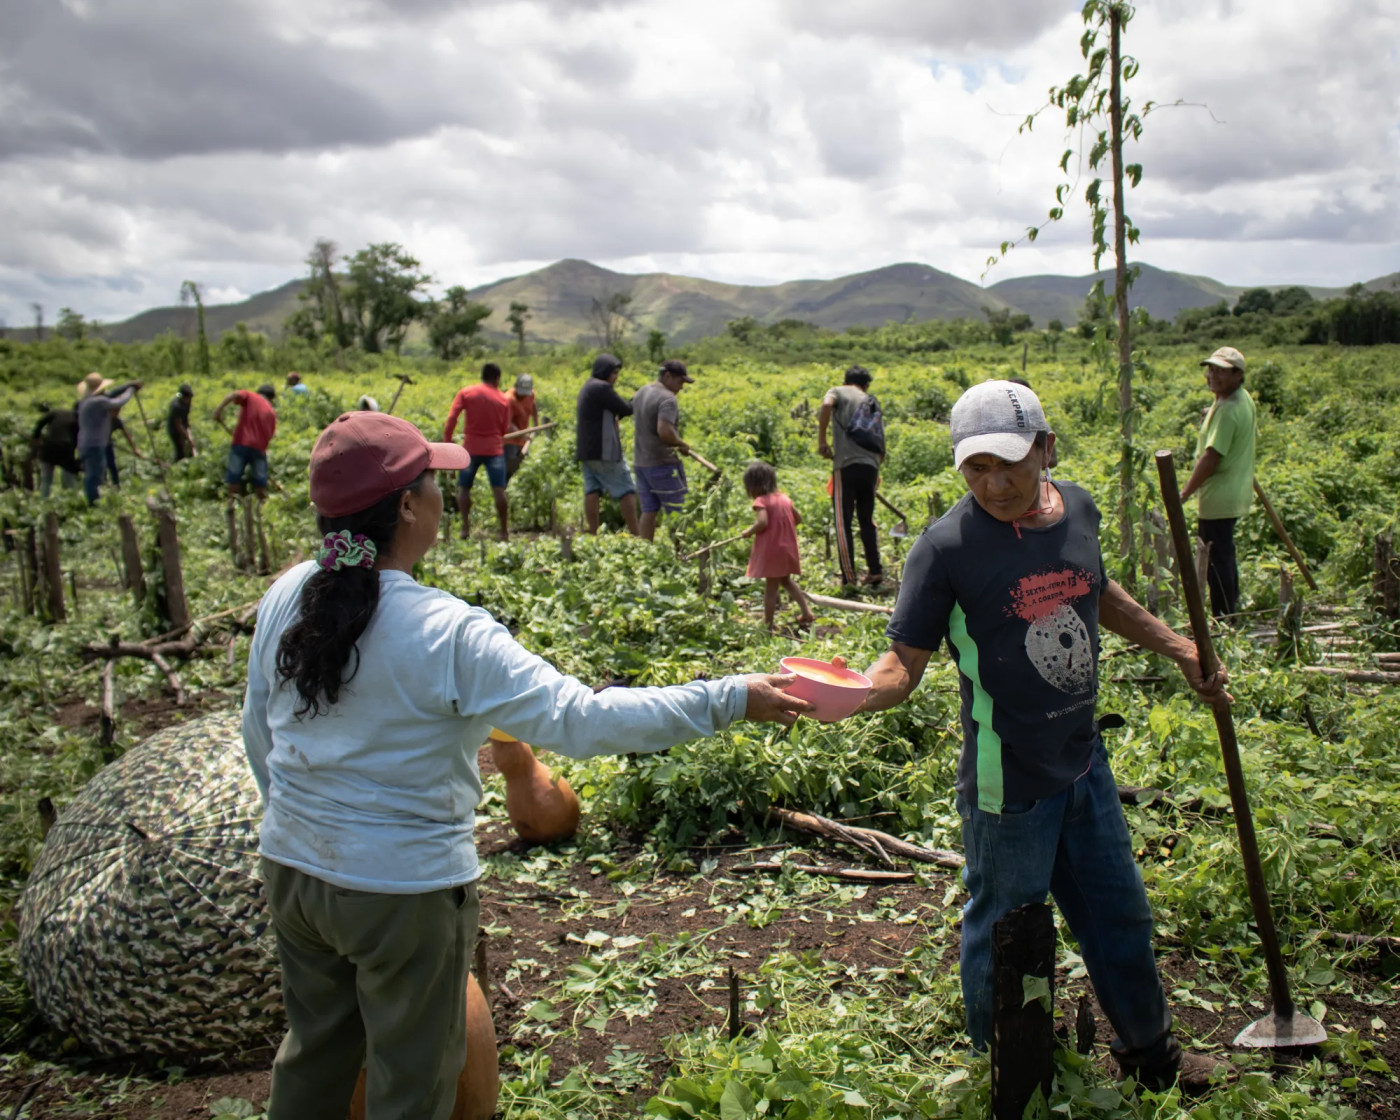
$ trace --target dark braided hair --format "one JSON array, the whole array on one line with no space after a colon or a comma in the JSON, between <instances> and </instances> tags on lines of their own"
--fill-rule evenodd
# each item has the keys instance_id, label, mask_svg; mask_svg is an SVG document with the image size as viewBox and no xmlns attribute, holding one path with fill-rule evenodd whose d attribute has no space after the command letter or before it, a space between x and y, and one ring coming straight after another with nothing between
<instances>
[{"instance_id":1,"label":"dark braided hair","mask_svg":"<svg viewBox=\"0 0 1400 1120\"><path fill-rule=\"evenodd\" d=\"M380 590L377 568L344 568L337 571L317 570L302 587L299 618L283 632L277 651L277 675L280 681L292 681L300 697L294 713L299 718L319 715L337 702L342 687L355 677L360 661L357 643L376 611ZM369 537L381 555L390 547L399 524L400 499L406 491L418 492L429 472L425 472L406 488L394 491L364 511L333 518L317 515L317 527L322 535L343 530Z\"/></svg>"}]
</instances>

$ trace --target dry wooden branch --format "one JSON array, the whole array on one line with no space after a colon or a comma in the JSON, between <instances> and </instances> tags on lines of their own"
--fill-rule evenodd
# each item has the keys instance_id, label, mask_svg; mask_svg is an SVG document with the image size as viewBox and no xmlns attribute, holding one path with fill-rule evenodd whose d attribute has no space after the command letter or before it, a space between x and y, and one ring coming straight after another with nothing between
<instances>
[{"instance_id":1,"label":"dry wooden branch","mask_svg":"<svg viewBox=\"0 0 1400 1120\"><path fill-rule=\"evenodd\" d=\"M782 823L797 830L821 836L834 841L850 843L881 858L887 865L892 863L886 851L901 857L950 869L958 869L964 866L965 860L961 854L945 850L931 849L916 845L881 831L842 824L819 815L774 807L771 811Z\"/></svg>"},{"instance_id":2,"label":"dry wooden branch","mask_svg":"<svg viewBox=\"0 0 1400 1120\"><path fill-rule=\"evenodd\" d=\"M1319 666L1302 666L1302 671L1323 675L1340 677L1350 682L1387 685L1400 685L1400 672L1390 672L1351 670L1318 665Z\"/></svg>"},{"instance_id":3,"label":"dry wooden branch","mask_svg":"<svg viewBox=\"0 0 1400 1120\"><path fill-rule=\"evenodd\" d=\"M891 614L894 608L884 605L844 599L806 592L806 596L811 602L830 608L857 612Z\"/></svg>"},{"instance_id":4,"label":"dry wooden branch","mask_svg":"<svg viewBox=\"0 0 1400 1120\"><path fill-rule=\"evenodd\" d=\"M153 652L151 658L153 662L165 675L167 680L175 694L175 702L177 706L185 705L186 695L183 684L179 676L166 660L158 653Z\"/></svg>"},{"instance_id":5,"label":"dry wooden branch","mask_svg":"<svg viewBox=\"0 0 1400 1120\"><path fill-rule=\"evenodd\" d=\"M738 866L730 869L731 874L750 874L764 872L780 872L785 869L811 874L828 876L850 881L880 883L909 882L916 877L910 872L883 871L852 868L843 868L827 865L823 866L774 861Z\"/></svg>"},{"instance_id":6,"label":"dry wooden branch","mask_svg":"<svg viewBox=\"0 0 1400 1120\"><path fill-rule=\"evenodd\" d=\"M1400 953L1400 937L1385 935L1376 935L1345 933L1329 931L1313 931L1309 937L1350 948L1361 948L1374 947L1392 953Z\"/></svg>"}]
</instances>

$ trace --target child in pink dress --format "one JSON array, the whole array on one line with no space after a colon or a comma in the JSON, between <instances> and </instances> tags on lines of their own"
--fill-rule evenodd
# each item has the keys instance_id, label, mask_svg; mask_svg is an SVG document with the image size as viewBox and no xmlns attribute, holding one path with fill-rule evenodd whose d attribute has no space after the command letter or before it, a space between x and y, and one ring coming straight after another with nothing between
<instances>
[{"instance_id":1,"label":"child in pink dress","mask_svg":"<svg viewBox=\"0 0 1400 1120\"><path fill-rule=\"evenodd\" d=\"M785 589L800 610L799 625L809 625L814 618L807 600L794 578L801 571L796 528L802 520L789 497L778 490L775 469L766 462L754 461L744 470L743 481L746 491L753 500L756 521L741 535L755 538L746 573L749 578L765 579L764 604L764 624L772 630L780 590Z\"/></svg>"}]
</instances>

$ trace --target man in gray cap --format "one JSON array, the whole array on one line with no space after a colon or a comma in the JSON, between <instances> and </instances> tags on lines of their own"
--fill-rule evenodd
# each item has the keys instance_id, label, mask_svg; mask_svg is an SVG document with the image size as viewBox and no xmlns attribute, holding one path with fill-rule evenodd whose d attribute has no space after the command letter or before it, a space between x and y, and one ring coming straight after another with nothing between
<instances>
[{"instance_id":1,"label":"man in gray cap","mask_svg":"<svg viewBox=\"0 0 1400 1120\"><path fill-rule=\"evenodd\" d=\"M1198 436L1195 466L1179 497L1184 502L1193 495L1198 495L1198 536L1208 547L1207 575L1213 616L1217 618L1235 613L1239 605L1239 588L1234 533L1235 524L1252 505L1256 435L1256 412L1254 402L1244 387L1245 357L1233 347L1221 347L1201 363L1214 399L1206 413Z\"/></svg>"},{"instance_id":2,"label":"man in gray cap","mask_svg":"<svg viewBox=\"0 0 1400 1120\"><path fill-rule=\"evenodd\" d=\"M1056 441L1034 392L1006 380L993 380L967 390L951 411L954 459L971 492L921 535L906 560L900 594L887 631L892 646L865 672L875 684L862 708L878 712L903 702L919 683L933 652L947 641L960 676L963 743L956 784L966 857L961 976L972 1046L987 1049L992 1026L992 933L994 923L1011 910L1053 895L1079 946L1101 1006L1117 1034L1111 1048L1124 1072L1157 1089L1179 1079L1183 1089L1205 1089L1217 1062L1184 1052L1176 1039L1152 948L1152 916L1095 716L1100 625L1176 662L1190 685L1209 703L1229 703L1223 671L1205 681L1193 645L1139 606L1104 570L1098 535L1100 514L1089 494L1074 484L1050 481L1047 467Z\"/></svg>"},{"instance_id":3,"label":"man in gray cap","mask_svg":"<svg viewBox=\"0 0 1400 1120\"><path fill-rule=\"evenodd\" d=\"M511 431L523 431L539 423L538 408L534 392L532 375L523 373L518 375L512 388L506 394L510 412ZM507 482L518 471L528 450L532 436L513 437L508 434L504 440L504 448Z\"/></svg>"}]
</instances>

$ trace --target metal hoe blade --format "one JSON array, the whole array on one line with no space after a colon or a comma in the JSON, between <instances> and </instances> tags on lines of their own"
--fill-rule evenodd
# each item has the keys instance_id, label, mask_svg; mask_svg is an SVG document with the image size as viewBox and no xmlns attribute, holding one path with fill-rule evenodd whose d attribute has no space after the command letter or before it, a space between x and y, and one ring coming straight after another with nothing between
<instances>
[{"instance_id":1,"label":"metal hoe blade","mask_svg":"<svg viewBox=\"0 0 1400 1120\"><path fill-rule=\"evenodd\" d=\"M1314 1046L1327 1040L1327 1032L1317 1020L1301 1012L1295 1010L1289 1015L1273 1013L1252 1023L1239 1033L1234 1040L1234 1046L1260 1049L1267 1048L1282 1048Z\"/></svg>"}]
</instances>

